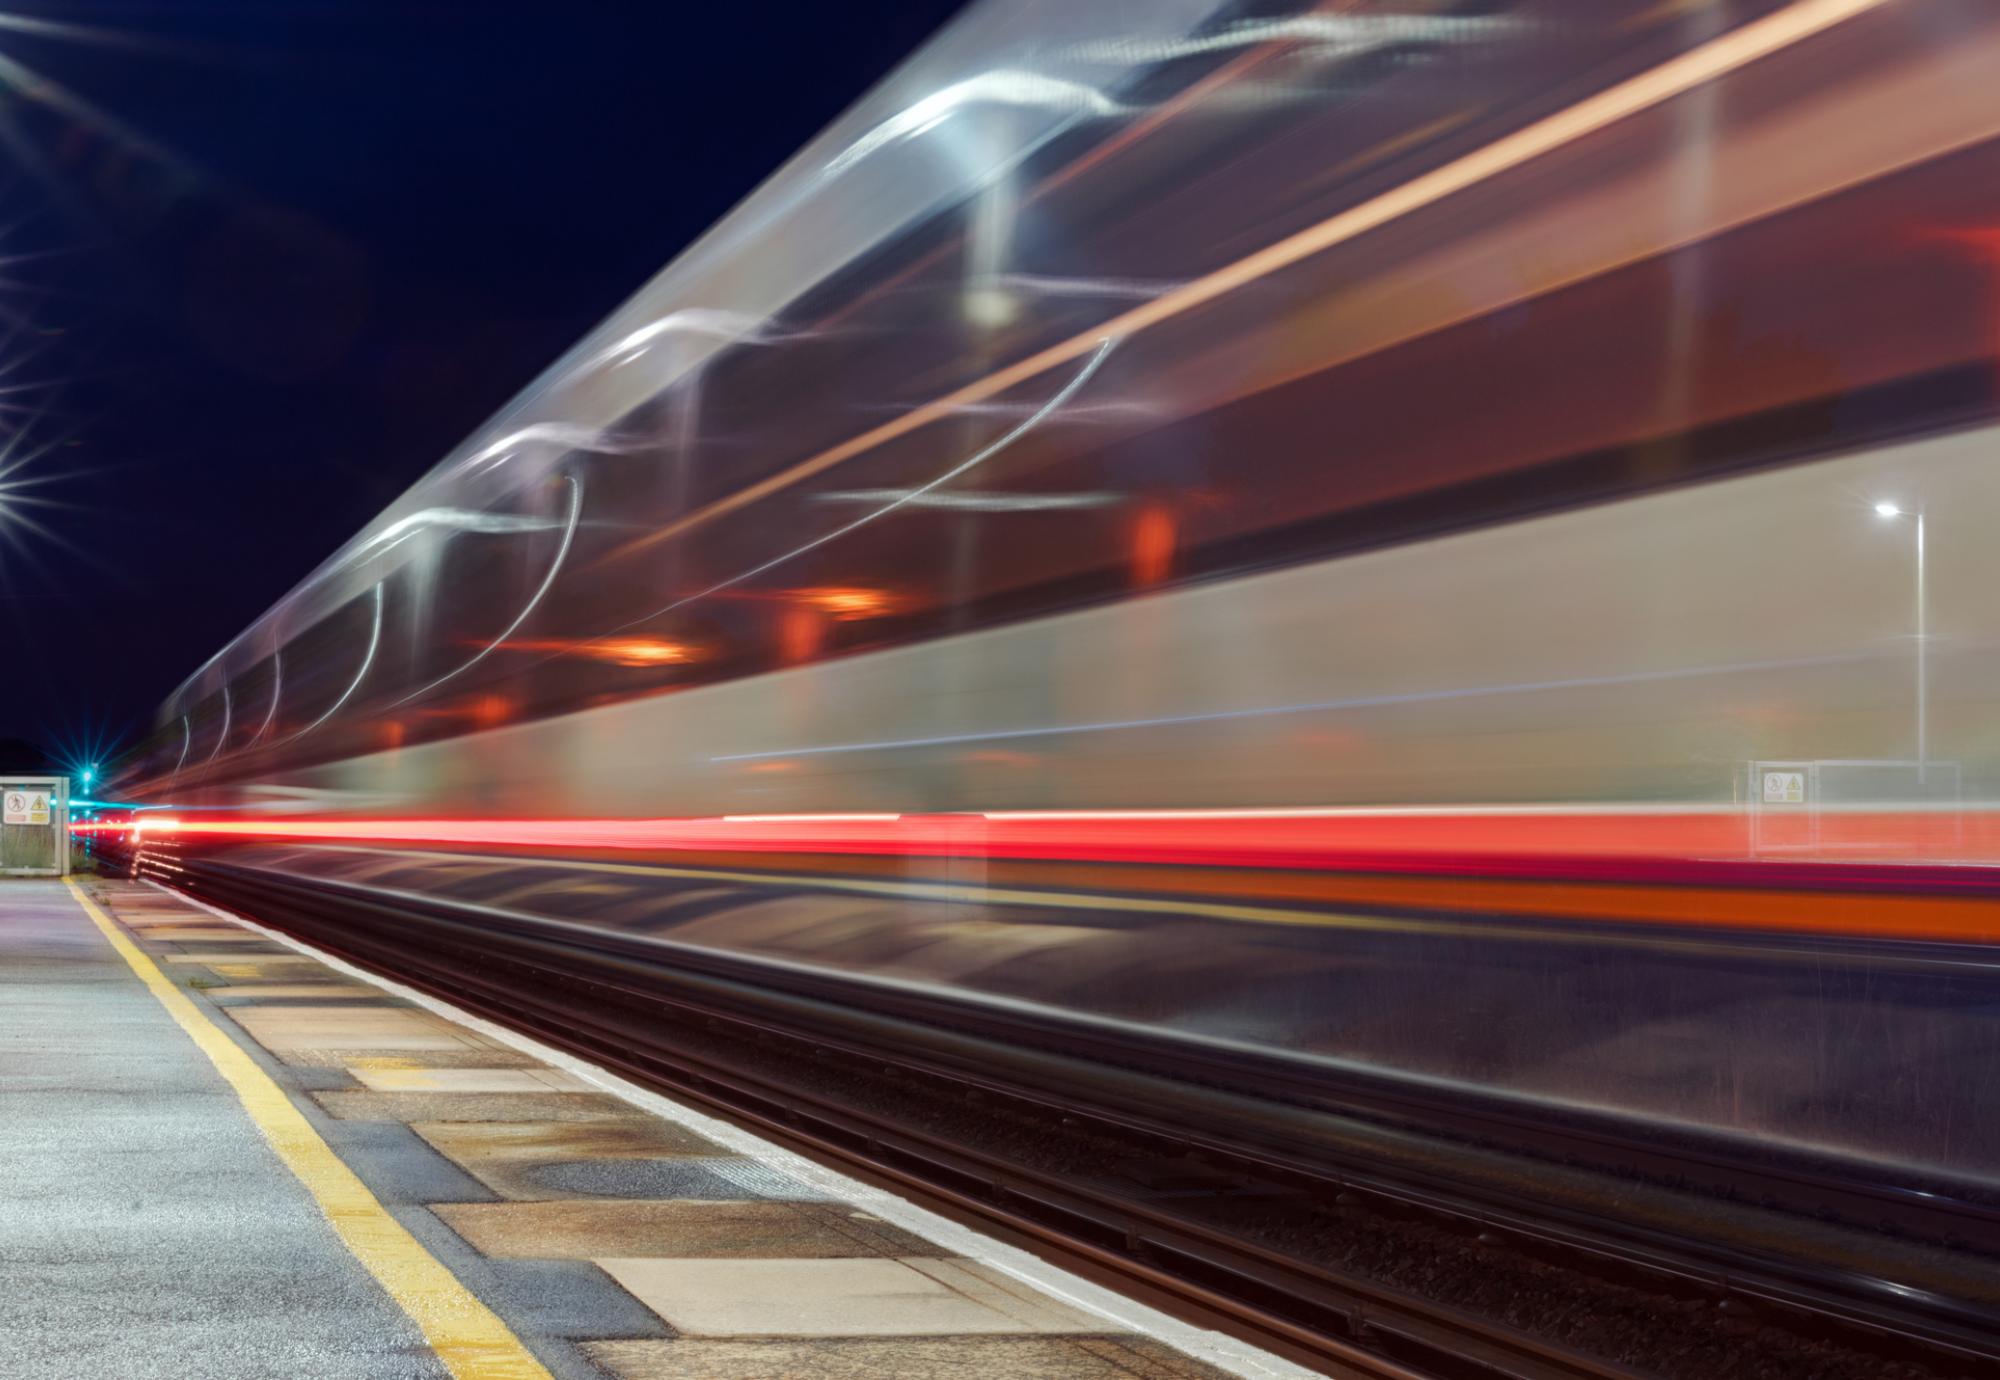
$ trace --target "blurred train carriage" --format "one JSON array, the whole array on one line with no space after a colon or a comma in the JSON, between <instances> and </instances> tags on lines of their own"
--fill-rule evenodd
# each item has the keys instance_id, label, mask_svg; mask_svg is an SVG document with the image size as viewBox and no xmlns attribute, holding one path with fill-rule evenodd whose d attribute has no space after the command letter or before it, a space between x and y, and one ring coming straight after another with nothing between
<instances>
[{"instance_id":1,"label":"blurred train carriage","mask_svg":"<svg viewBox=\"0 0 2000 1380\"><path fill-rule=\"evenodd\" d=\"M1208 1044L1296 1069L1375 1075L1833 1149L1981 1180L2000 1170L2000 1119L1980 1090L2000 1071L1988 864L2000 858L1996 628L2000 295L2000 12L1975 0L1534 0L1341 7L1042 1L978 6L859 104L176 692L115 790L172 809L140 836L153 857L579 922L651 941L664 963L689 945Z\"/></svg>"}]
</instances>

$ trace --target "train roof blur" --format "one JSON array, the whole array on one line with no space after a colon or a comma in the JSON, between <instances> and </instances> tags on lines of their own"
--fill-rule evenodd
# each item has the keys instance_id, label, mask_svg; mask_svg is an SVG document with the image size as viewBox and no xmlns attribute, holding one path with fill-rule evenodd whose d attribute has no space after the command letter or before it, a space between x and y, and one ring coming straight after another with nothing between
<instances>
[{"instance_id":1,"label":"train roof blur","mask_svg":"<svg viewBox=\"0 0 2000 1380\"><path fill-rule=\"evenodd\" d=\"M1680 6L1547 0L1412 15L1105 1L974 7L786 165L483 428L179 688L160 716L183 759L212 760L243 726L226 686L250 676L278 711L281 647L365 647L364 669L407 636L443 638L453 650L362 692L419 704L483 658L587 656L632 674L545 697L541 712L743 671L730 642L750 603L810 600L829 618L931 636L1121 593L1157 537L1181 579L1332 555L1815 454L1905 428L1913 389L1936 420L1976 412L1988 346L1984 260L1950 235L1908 229L1980 222L2000 211L1953 159L1997 132L1980 101L1912 97L1974 86L2000 47L1990 16L1904 21L1842 26L1874 4ZM539 570L512 618L449 613L496 565L440 565L457 536L527 534ZM1022 516L962 570L967 520L988 511ZM349 703L339 671L304 722L309 730ZM1676 338L1702 346L1662 395L1663 357ZM1682 319L1685 282L1697 271L1718 312ZM413 614L384 585L403 571L424 592ZM1838 321L1813 284L1842 281ZM1155 501L1177 510L1157 534L1146 523Z\"/></svg>"},{"instance_id":2,"label":"train roof blur","mask_svg":"<svg viewBox=\"0 0 2000 1380\"><path fill-rule=\"evenodd\" d=\"M178 688L175 702L196 686L213 684L225 660L266 655L259 633L283 640L370 586L385 565L411 559L415 547L396 540L420 524L427 509L494 498L531 484L538 473L729 348L768 336L786 308L826 281L965 200L1001 165L1023 158L1075 126L1080 110L1113 103L1096 93L1147 65L1124 55L1125 45L1171 45L1233 5L1209 0L1155 0L1078 4L1063 0L1021 0L1005 5L974 5L763 183L394 503ZM998 103L1010 114L1006 125L981 127L977 156L915 136L954 107Z\"/></svg>"}]
</instances>

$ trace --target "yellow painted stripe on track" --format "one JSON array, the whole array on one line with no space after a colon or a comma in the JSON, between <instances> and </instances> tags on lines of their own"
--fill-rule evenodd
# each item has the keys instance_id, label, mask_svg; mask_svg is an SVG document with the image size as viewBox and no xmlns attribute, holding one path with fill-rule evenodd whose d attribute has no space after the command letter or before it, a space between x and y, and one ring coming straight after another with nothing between
<instances>
[{"instance_id":1,"label":"yellow painted stripe on track","mask_svg":"<svg viewBox=\"0 0 2000 1380\"><path fill-rule=\"evenodd\" d=\"M449 1372L459 1380L550 1380L549 1374L511 1330L428 1251L391 1214L327 1144L281 1088L141 951L72 879L65 879L72 895L115 950L232 1087L249 1116L282 1161L311 1194L345 1245L416 1325Z\"/></svg>"}]
</instances>

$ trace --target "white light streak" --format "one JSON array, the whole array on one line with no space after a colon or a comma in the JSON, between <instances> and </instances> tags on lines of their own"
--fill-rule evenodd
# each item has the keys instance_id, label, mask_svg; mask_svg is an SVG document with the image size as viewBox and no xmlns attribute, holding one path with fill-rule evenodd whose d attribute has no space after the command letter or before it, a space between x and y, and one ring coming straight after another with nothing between
<instances>
[{"instance_id":1,"label":"white light streak","mask_svg":"<svg viewBox=\"0 0 2000 1380\"><path fill-rule=\"evenodd\" d=\"M250 741L254 743L261 740L273 725L280 698L282 687L282 647L273 652L273 683L269 706L265 717L257 732Z\"/></svg>"},{"instance_id":2,"label":"white light streak","mask_svg":"<svg viewBox=\"0 0 2000 1380\"><path fill-rule=\"evenodd\" d=\"M934 92L874 127L826 165L825 176L837 176L880 150L932 131L958 112L976 106L1006 106L1044 109L1071 116L1112 114L1123 108L1092 86L1022 70L1002 69L983 73Z\"/></svg>"},{"instance_id":3,"label":"white light streak","mask_svg":"<svg viewBox=\"0 0 2000 1380\"><path fill-rule=\"evenodd\" d=\"M616 366L629 363L658 340L677 334L701 335L729 343L767 343L776 338L767 332L764 320L745 313L723 309L683 308L632 332L594 357L585 367Z\"/></svg>"},{"instance_id":4,"label":"white light streak","mask_svg":"<svg viewBox=\"0 0 2000 1380\"><path fill-rule=\"evenodd\" d=\"M1108 492L1042 493L959 490L953 491L923 492L916 490L873 489L823 492L812 496L817 503L863 503L975 512L1026 512L1101 508L1125 502L1125 495Z\"/></svg>"},{"instance_id":5,"label":"white light streak","mask_svg":"<svg viewBox=\"0 0 2000 1380\"><path fill-rule=\"evenodd\" d=\"M384 596L382 583L378 582L374 587L374 602L373 619L369 643L362 663L354 678L336 701L316 719L286 741L295 741L319 727L340 710L363 682L375 658L380 643L383 621Z\"/></svg>"},{"instance_id":6,"label":"white light streak","mask_svg":"<svg viewBox=\"0 0 2000 1380\"><path fill-rule=\"evenodd\" d=\"M508 626L476 653L453 670L395 701L398 706L425 695L476 665L507 640L523 625L551 588L564 564L580 520L582 486L578 477L566 476L569 501L568 515L560 544L540 585Z\"/></svg>"},{"instance_id":7,"label":"white light streak","mask_svg":"<svg viewBox=\"0 0 2000 1380\"><path fill-rule=\"evenodd\" d=\"M1402 692L1131 719L1049 724L1029 727L827 745L817 745L712 756L709 760L719 763L977 743L1210 723L1320 712L1331 712L1569 690L1586 690L1714 676L1846 665L1881 658L1877 650L1812 657L1731 663L1630 673Z\"/></svg>"},{"instance_id":8,"label":"white light streak","mask_svg":"<svg viewBox=\"0 0 2000 1380\"><path fill-rule=\"evenodd\" d=\"M1088 62L1136 66L1269 44L1289 43L1301 47L1310 57L1344 59L1399 45L1464 43L1491 40L1520 29L1518 22L1500 18L1461 16L1318 14L1271 20L1243 21L1209 34L1165 40L1115 40L1072 48L1068 56Z\"/></svg>"},{"instance_id":9,"label":"white light streak","mask_svg":"<svg viewBox=\"0 0 2000 1380\"><path fill-rule=\"evenodd\" d=\"M490 443L459 463L460 473L471 473L488 466L497 464L530 447L548 447L605 454L630 454L646 448L653 443L643 438L621 437L600 429L569 423L550 422L532 424L510 433Z\"/></svg>"},{"instance_id":10,"label":"white light streak","mask_svg":"<svg viewBox=\"0 0 2000 1380\"><path fill-rule=\"evenodd\" d=\"M227 741L231 725L233 708L231 694L228 684L226 682L222 688L223 702L223 717L217 743L206 762L211 764L220 753Z\"/></svg>"},{"instance_id":11,"label":"white light streak","mask_svg":"<svg viewBox=\"0 0 2000 1380\"><path fill-rule=\"evenodd\" d=\"M1117 343L1107 337L1071 379L1036 412L989 445L919 487L905 492L883 506L807 543L613 630L618 631L663 615L765 573L800 556L850 534L903 507L909 506L1006 450L1063 407L1094 376Z\"/></svg>"}]
</instances>

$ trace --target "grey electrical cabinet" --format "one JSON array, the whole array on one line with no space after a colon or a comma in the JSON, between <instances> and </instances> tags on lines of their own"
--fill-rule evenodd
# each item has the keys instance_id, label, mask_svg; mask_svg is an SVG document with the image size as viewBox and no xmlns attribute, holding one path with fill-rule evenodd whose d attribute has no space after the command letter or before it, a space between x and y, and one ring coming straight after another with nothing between
<instances>
[{"instance_id":1,"label":"grey electrical cabinet","mask_svg":"<svg viewBox=\"0 0 2000 1380\"><path fill-rule=\"evenodd\" d=\"M8 776L0 776L0 875L61 877L69 873L69 778L56 776Z\"/></svg>"}]
</instances>

